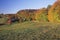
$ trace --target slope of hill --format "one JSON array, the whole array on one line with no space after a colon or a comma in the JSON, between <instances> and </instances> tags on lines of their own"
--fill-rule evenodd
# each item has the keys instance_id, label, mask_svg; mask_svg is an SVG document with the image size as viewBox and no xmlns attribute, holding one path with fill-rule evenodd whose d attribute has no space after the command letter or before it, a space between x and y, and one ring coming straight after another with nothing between
<instances>
[{"instance_id":1,"label":"slope of hill","mask_svg":"<svg viewBox=\"0 0 60 40\"><path fill-rule=\"evenodd\" d=\"M0 40L60 40L60 24L58 24L46 23L42 22L44 23L34 22L25 22L23 23L17 23L10 25L8 25L0 26Z\"/></svg>"},{"instance_id":2,"label":"slope of hill","mask_svg":"<svg viewBox=\"0 0 60 40\"><path fill-rule=\"evenodd\" d=\"M51 7L48 7L48 9L47 8L43 8L43 9L37 9L37 10L33 10L33 9L30 10L30 9L29 10L21 10L17 12L18 13L13 15L12 14L9 15L9 14L5 15L4 17L2 16L2 18L0 17L0 21L1 21L1 23L5 23L8 18L9 20L11 20L12 16L14 21L16 18L21 18L19 20L24 21L24 22L21 22L21 23L19 22L19 23L15 22L9 25L7 24L7 25L2 25L2 26L0 26L0 40L60 40L60 23L56 23L56 22L60 22L60 14L59 14L60 13L60 1L55 2ZM43 22L49 20L50 22ZM5 18L5 16L7 16L8 17L7 19ZM31 20L35 20L35 21L31 21ZM38 20L38 22L36 22L36 20ZM52 22L55 22L55 23L52 23ZM16 16L16 15L18 15ZM19 16L17 17L17 16ZM47 18L47 17L49 17ZM48 19L46 20L46 19ZM41 22L41 21L43 21ZM47 16L48 15L48 16ZM16 18L15 17L16 17ZM4 18L4 19L3 18ZM6 19L6 20L5 20ZM51 23L50 23L51 22Z\"/></svg>"}]
</instances>

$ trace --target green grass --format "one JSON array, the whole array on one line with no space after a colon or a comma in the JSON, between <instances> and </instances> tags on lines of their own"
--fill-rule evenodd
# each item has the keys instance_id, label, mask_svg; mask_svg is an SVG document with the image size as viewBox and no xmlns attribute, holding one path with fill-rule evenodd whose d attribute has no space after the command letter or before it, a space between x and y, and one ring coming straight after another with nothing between
<instances>
[{"instance_id":1,"label":"green grass","mask_svg":"<svg viewBox=\"0 0 60 40\"><path fill-rule=\"evenodd\" d=\"M53 23L45 22L47 23L41 22L42 23L38 22L25 22L23 23L17 23L9 25L6 25L0 26L0 40L60 40L60 24L58 23Z\"/></svg>"},{"instance_id":2,"label":"green grass","mask_svg":"<svg viewBox=\"0 0 60 40\"><path fill-rule=\"evenodd\" d=\"M7 22L7 18L3 17L5 18L0 18L0 25L2 23L6 23Z\"/></svg>"}]
</instances>

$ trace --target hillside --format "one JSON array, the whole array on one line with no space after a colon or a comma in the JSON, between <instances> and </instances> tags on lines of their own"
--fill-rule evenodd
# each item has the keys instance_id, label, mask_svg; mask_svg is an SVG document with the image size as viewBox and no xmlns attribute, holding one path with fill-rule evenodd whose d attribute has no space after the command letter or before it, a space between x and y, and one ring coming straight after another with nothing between
<instances>
[{"instance_id":1,"label":"hillside","mask_svg":"<svg viewBox=\"0 0 60 40\"><path fill-rule=\"evenodd\" d=\"M15 13L17 14L2 14L4 13L0 14L0 40L60 40L60 0L58 0L52 5L48 5L47 8L35 9L28 9L20 10L17 12Z\"/></svg>"},{"instance_id":2,"label":"hillside","mask_svg":"<svg viewBox=\"0 0 60 40\"><path fill-rule=\"evenodd\" d=\"M48 23L49 22L45 23L33 22L25 22L23 23L17 23L10 25L8 25L0 26L0 40L60 40L60 24L56 24Z\"/></svg>"}]
</instances>

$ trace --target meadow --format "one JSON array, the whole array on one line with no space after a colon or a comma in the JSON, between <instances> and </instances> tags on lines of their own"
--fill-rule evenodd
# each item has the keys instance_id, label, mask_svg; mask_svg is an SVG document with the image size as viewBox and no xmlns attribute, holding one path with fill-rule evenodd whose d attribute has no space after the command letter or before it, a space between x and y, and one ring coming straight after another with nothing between
<instances>
[{"instance_id":1,"label":"meadow","mask_svg":"<svg viewBox=\"0 0 60 40\"><path fill-rule=\"evenodd\" d=\"M60 40L60 24L59 23L55 23L45 22L34 22L30 21L28 22L18 23L14 23L10 25L6 25L0 26L0 40Z\"/></svg>"},{"instance_id":2,"label":"meadow","mask_svg":"<svg viewBox=\"0 0 60 40\"><path fill-rule=\"evenodd\" d=\"M60 1L58 0L52 5L48 5L46 8L44 7L40 9L26 9L20 10L17 12L15 13L17 14L8 14L10 13L6 14L2 13L0 15L0 40L60 40ZM10 2L9 3L10 5ZM4 7L5 7L5 6L4 5ZM3 11L3 10L2 9L2 11ZM12 10L12 12L13 12L13 11Z\"/></svg>"}]
</instances>

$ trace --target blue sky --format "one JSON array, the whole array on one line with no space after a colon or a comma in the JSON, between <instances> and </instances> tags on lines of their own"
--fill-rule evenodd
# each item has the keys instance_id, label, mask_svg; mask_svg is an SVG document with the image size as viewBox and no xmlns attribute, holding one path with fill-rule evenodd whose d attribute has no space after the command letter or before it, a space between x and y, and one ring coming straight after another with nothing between
<instances>
[{"instance_id":1,"label":"blue sky","mask_svg":"<svg viewBox=\"0 0 60 40\"><path fill-rule=\"evenodd\" d=\"M41 8L46 7L50 4L52 5L56 0L0 0L0 13L15 13L20 10L25 9L37 9Z\"/></svg>"}]
</instances>

